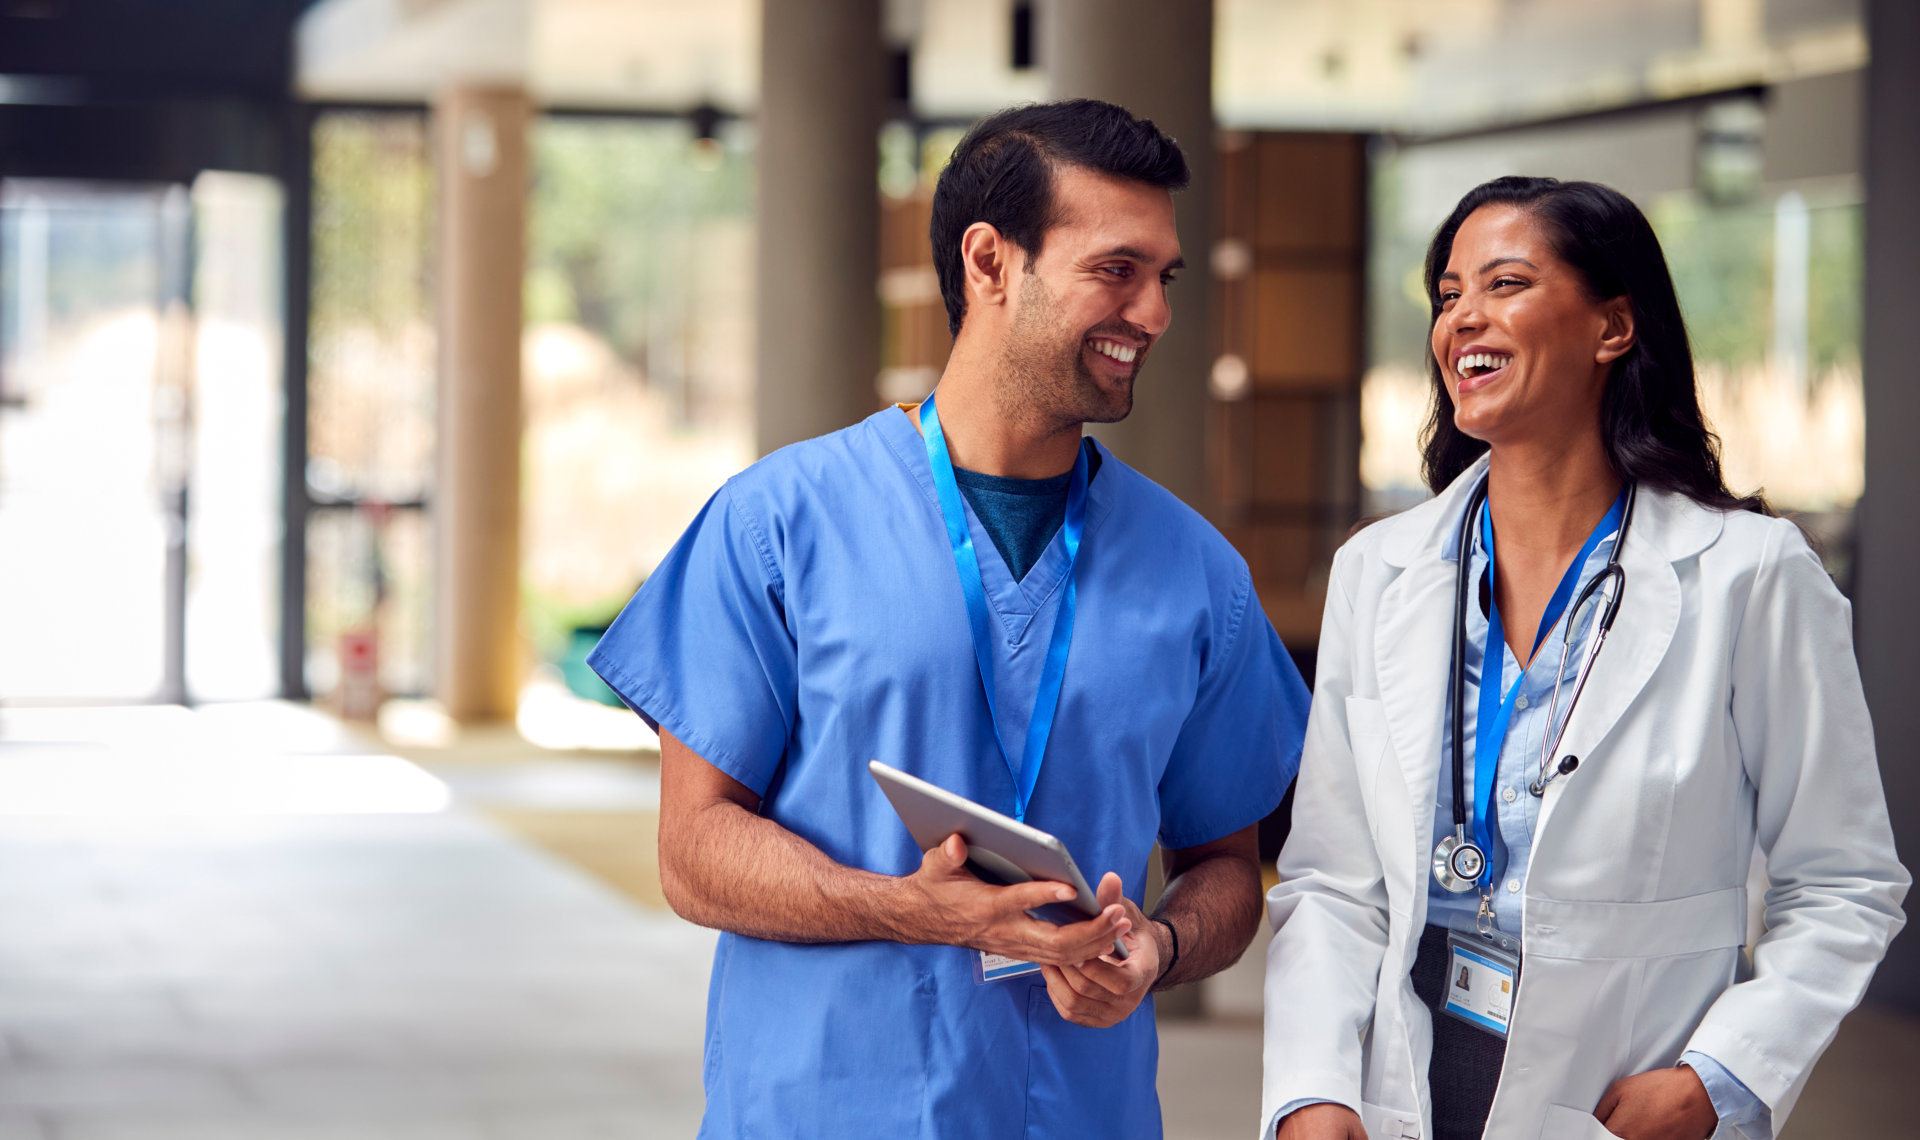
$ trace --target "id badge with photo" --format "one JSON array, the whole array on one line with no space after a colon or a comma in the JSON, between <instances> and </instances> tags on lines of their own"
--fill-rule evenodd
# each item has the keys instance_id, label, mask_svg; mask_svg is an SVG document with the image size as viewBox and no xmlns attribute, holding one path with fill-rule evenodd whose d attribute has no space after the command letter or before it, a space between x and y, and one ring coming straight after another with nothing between
<instances>
[{"instance_id":1,"label":"id badge with photo","mask_svg":"<svg viewBox=\"0 0 1920 1140\"><path fill-rule=\"evenodd\" d=\"M1026 975L1037 972L1042 968L1039 964L1025 961L983 951L978 951L975 975L976 983L983 984Z\"/></svg>"},{"instance_id":2,"label":"id badge with photo","mask_svg":"<svg viewBox=\"0 0 1920 1140\"><path fill-rule=\"evenodd\" d=\"M1509 1029L1520 962L1519 954L1488 939L1455 931L1448 935L1448 965L1443 1013L1504 1038Z\"/></svg>"}]
</instances>

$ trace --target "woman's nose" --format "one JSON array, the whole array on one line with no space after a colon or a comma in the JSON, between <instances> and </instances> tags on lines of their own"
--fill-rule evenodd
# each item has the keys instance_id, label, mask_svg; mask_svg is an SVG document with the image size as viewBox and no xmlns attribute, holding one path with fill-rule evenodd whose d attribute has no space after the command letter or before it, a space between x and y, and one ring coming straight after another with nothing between
<instances>
[{"instance_id":1,"label":"woman's nose","mask_svg":"<svg viewBox=\"0 0 1920 1140\"><path fill-rule=\"evenodd\" d=\"M1449 332L1469 331L1483 327L1483 316L1478 312L1477 301L1467 294L1462 294L1455 302L1452 308L1443 313L1441 319L1441 326Z\"/></svg>"}]
</instances>

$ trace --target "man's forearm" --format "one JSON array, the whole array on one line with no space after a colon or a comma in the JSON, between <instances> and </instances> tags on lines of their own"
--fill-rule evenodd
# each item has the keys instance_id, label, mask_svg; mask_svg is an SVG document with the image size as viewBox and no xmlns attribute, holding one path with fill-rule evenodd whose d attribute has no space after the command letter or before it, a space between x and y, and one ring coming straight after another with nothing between
<instances>
[{"instance_id":1,"label":"man's forearm","mask_svg":"<svg viewBox=\"0 0 1920 1140\"><path fill-rule=\"evenodd\" d=\"M1153 917L1156 921L1170 923L1177 933L1179 958L1154 987L1160 989L1205 978L1230 966L1240 958L1252 939L1261 915L1261 883L1256 861L1223 852L1197 861L1170 880Z\"/></svg>"},{"instance_id":2,"label":"man's forearm","mask_svg":"<svg viewBox=\"0 0 1920 1140\"><path fill-rule=\"evenodd\" d=\"M903 880L843 866L795 833L730 801L717 800L686 811L678 819L662 821L661 869L664 892L677 913L698 924L772 940L802 942L873 940L918 941L899 921L905 907Z\"/></svg>"},{"instance_id":3,"label":"man's forearm","mask_svg":"<svg viewBox=\"0 0 1920 1140\"><path fill-rule=\"evenodd\" d=\"M1034 908L1072 899L1073 889L1059 883L1033 882L1002 886L987 885L966 870L967 847L957 834L923 855L917 870L897 878L842 865L802 836L759 814L760 795L698 756L663 729L659 861L663 891L676 912L699 924L765 939L795 942L887 941L972 947L1025 960L1053 964L1080 963L1096 957L1131 928L1131 921L1117 903L1085 922L1057 926L1029 917Z\"/></svg>"}]
</instances>

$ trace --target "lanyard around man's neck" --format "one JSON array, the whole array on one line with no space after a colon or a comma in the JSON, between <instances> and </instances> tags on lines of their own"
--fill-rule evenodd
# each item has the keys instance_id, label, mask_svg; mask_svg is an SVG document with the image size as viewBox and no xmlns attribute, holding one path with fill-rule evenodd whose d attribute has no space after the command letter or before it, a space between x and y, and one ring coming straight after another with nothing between
<instances>
[{"instance_id":1,"label":"lanyard around man's neck","mask_svg":"<svg viewBox=\"0 0 1920 1140\"><path fill-rule=\"evenodd\" d=\"M977 555L932 394L918 409L918 418L967 611L972 641L996 740L1015 785L1014 819L1023 820L1042 765L1061 691L1075 618L1075 569L1085 524L1089 441L1083 441L1072 470L1061 534L1066 548L1065 590L1056 616L1026 734L1025 746L1017 763L1001 735L995 699L993 633Z\"/></svg>"}]
</instances>

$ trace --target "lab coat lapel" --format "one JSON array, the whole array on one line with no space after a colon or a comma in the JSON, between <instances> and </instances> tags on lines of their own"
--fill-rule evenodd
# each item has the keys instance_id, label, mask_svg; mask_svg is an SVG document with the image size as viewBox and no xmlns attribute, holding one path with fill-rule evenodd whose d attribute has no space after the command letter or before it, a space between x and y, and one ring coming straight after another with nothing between
<instances>
[{"instance_id":1,"label":"lab coat lapel","mask_svg":"<svg viewBox=\"0 0 1920 1140\"><path fill-rule=\"evenodd\" d=\"M1426 858L1421 837L1431 825L1431 804L1443 758L1444 704L1447 698L1453 606L1454 564L1435 551L1399 575L1382 596L1374 649L1383 710L1392 747L1404 782L1413 828L1401 839L1410 846L1403 861L1382 852L1388 866L1412 868L1415 879Z\"/></svg>"},{"instance_id":2,"label":"lab coat lapel","mask_svg":"<svg viewBox=\"0 0 1920 1140\"><path fill-rule=\"evenodd\" d=\"M1406 568L1382 593L1375 628L1374 660L1388 733L1405 785L1413 828L1404 836L1406 859L1389 862L1411 869L1415 885L1428 859L1426 832L1431 825L1431 807L1444 757L1445 702L1448 698L1457 562L1448 556L1468 495L1485 474L1484 458L1458 477L1436 500L1386 524L1397 528L1382 544L1384 560Z\"/></svg>"},{"instance_id":3,"label":"lab coat lapel","mask_svg":"<svg viewBox=\"0 0 1920 1140\"><path fill-rule=\"evenodd\" d=\"M1588 683L1569 719L1554 764L1567 754L1586 760L1605 740L1642 692L1669 650L1681 616L1682 598L1675 562L1691 557L1717 539L1723 520L1719 512L1701 508L1682 496L1643 489L1619 559L1626 576L1626 590L1612 631L1594 663ZM1536 830L1542 830L1559 796L1549 794ZM1578 778L1579 769L1554 783L1569 786Z\"/></svg>"}]
</instances>

